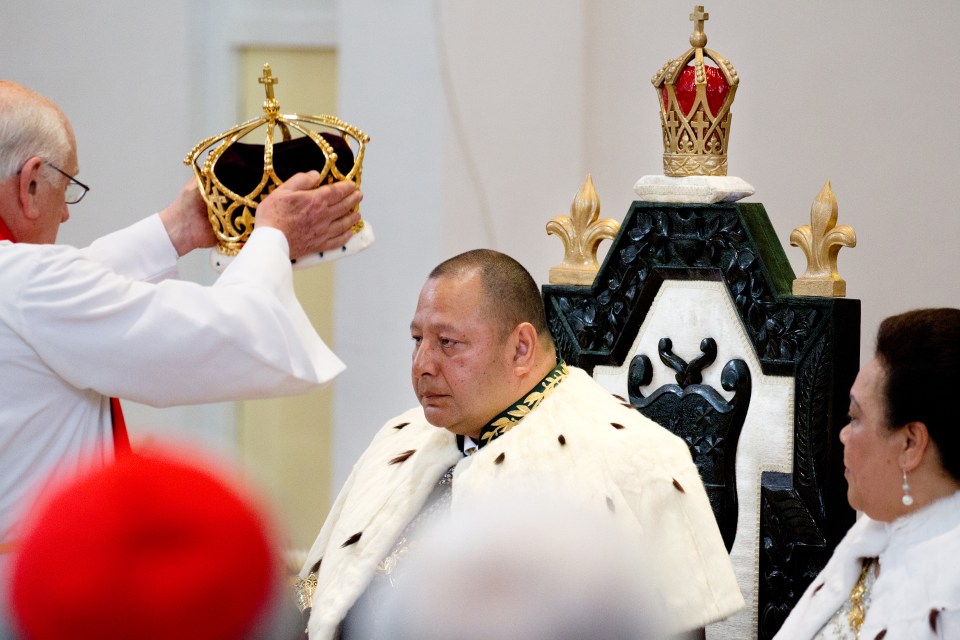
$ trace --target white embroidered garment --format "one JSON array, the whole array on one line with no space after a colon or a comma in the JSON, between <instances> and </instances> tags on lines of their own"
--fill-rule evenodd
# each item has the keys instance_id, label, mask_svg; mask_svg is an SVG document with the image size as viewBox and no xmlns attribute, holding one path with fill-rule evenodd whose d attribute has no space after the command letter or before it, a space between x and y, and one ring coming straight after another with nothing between
<instances>
[{"instance_id":1,"label":"white embroidered garment","mask_svg":"<svg viewBox=\"0 0 960 640\"><path fill-rule=\"evenodd\" d=\"M659 570L647 567L672 622L680 629L693 629L727 616L743 606L743 600L698 472L683 441L617 400L581 370L573 368L565 380L512 430L491 441L470 457L462 458L453 434L427 423L419 406L387 422L353 468L309 554L301 578L318 571L308 628L310 638L327 640L335 636L339 623L368 586L381 560L389 554L407 523L417 514L443 473L454 463L451 510L465 509L488 496L513 490L534 491L538 488L565 492L610 513L634 533L638 541L660 564Z\"/></svg>"},{"instance_id":2,"label":"white embroidered garment","mask_svg":"<svg viewBox=\"0 0 960 640\"><path fill-rule=\"evenodd\" d=\"M110 395L159 407L301 393L331 380L345 367L320 339L295 297L287 241L279 229L257 228L238 257L211 288L169 278L176 275L177 254L157 214L104 238L82 250L66 246L0 243L0 357L4 378L0 390L0 543L16 539L12 529L26 503L52 471L71 472L80 464L112 458Z\"/></svg>"},{"instance_id":3,"label":"white embroidered garment","mask_svg":"<svg viewBox=\"0 0 960 640\"><path fill-rule=\"evenodd\" d=\"M870 599L860 634L861 640L871 640L881 637L891 640L907 639L914 640L960 638L960 491L910 515L889 523L877 522L864 515L852 526L819 576L814 579L776 636L774 640L811 640L847 600L860 574L862 557L879 557L880 573L870 591Z\"/></svg>"}]
</instances>

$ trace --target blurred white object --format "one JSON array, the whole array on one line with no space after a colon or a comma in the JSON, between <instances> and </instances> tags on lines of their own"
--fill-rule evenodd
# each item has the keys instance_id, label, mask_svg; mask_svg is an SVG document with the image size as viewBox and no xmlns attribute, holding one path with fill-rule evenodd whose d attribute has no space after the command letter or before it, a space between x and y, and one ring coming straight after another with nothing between
<instances>
[{"instance_id":1,"label":"blurred white object","mask_svg":"<svg viewBox=\"0 0 960 640\"><path fill-rule=\"evenodd\" d=\"M438 521L425 532L401 570L372 637L378 640L544 640L623 640L662 639L655 617L662 608L646 588L646 564L638 550L614 529L614 518L608 513L587 510L553 496L534 495L512 496L454 511L457 515Z\"/></svg>"}]
</instances>

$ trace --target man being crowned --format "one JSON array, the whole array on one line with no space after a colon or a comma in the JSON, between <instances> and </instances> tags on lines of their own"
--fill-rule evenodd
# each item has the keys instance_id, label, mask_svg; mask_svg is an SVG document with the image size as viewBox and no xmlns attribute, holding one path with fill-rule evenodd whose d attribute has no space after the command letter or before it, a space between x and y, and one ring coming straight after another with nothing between
<instances>
[{"instance_id":1,"label":"man being crowned","mask_svg":"<svg viewBox=\"0 0 960 640\"><path fill-rule=\"evenodd\" d=\"M647 579L656 602L642 603L663 613L671 633L694 632L741 609L744 603L699 474L683 441L599 387L586 372L558 361L536 282L517 261L493 250L472 250L441 263L428 275L410 326L413 342L412 381L420 406L388 421L356 464L311 549L297 588L302 608L312 607L307 628L311 639L367 637L395 583L403 584L398 571L417 542L419 528L440 513L465 511L491 497L536 491L562 496L617 524L644 553L645 565L634 568ZM472 603L464 603L463 624L469 627Z\"/></svg>"}]
</instances>

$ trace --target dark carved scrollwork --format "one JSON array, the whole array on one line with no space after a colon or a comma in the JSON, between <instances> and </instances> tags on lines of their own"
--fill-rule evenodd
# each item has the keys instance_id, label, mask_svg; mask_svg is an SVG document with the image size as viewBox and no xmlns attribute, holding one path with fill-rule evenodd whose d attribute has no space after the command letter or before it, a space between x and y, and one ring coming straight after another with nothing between
<instances>
[{"instance_id":1,"label":"dark carved scrollwork","mask_svg":"<svg viewBox=\"0 0 960 640\"><path fill-rule=\"evenodd\" d=\"M793 474L764 472L761 478L761 547L760 564L761 576L768 588L761 589L759 603L760 617L759 624L760 638L772 638L795 603L829 558L831 550L850 524L847 518L831 518L831 514L846 513L845 483L836 481L842 478L842 465L837 445L837 428L831 426L831 404L838 401L831 385L837 349L827 333L819 336L798 365L796 389L794 454ZM835 490L827 493L822 487L833 480Z\"/></svg>"},{"instance_id":2,"label":"dark carved scrollwork","mask_svg":"<svg viewBox=\"0 0 960 640\"><path fill-rule=\"evenodd\" d=\"M761 476L761 527L760 570L763 587L760 591L758 630L760 638L772 638L780 628L791 610L806 588L831 556L828 539L795 491L790 473L763 472Z\"/></svg>"},{"instance_id":3,"label":"dark carved scrollwork","mask_svg":"<svg viewBox=\"0 0 960 640\"><path fill-rule=\"evenodd\" d=\"M700 349L702 353L689 363L672 353L672 341L668 338L662 338L658 345L658 350L661 360L676 371L676 380L682 389L690 384L699 384L702 380L701 371L715 361L717 353L716 342L711 338L704 338L701 342Z\"/></svg>"},{"instance_id":4,"label":"dark carved scrollwork","mask_svg":"<svg viewBox=\"0 0 960 640\"><path fill-rule=\"evenodd\" d=\"M778 291L765 273L758 252L749 242L749 234L738 208L748 205L655 205L651 203L635 203L606 259L594 290L584 291L587 287L547 287L547 304L567 321L564 329L577 339L573 351L563 354L567 361L579 366L579 354L610 353L626 348L635 335L624 335L630 319L638 313L644 313L664 277L718 279L725 283L766 371L770 373L789 373L794 359L804 346L819 318L816 308L802 309L787 307L778 302Z\"/></svg>"},{"instance_id":5,"label":"dark carved scrollwork","mask_svg":"<svg viewBox=\"0 0 960 640\"><path fill-rule=\"evenodd\" d=\"M592 286L545 286L544 297L548 322L561 356L570 364L592 371L596 365L622 366L661 284L668 279L720 281L725 287L765 374L794 376L794 468L792 474L763 474L761 484L759 638L771 638L812 577L817 574L855 516L846 501L838 434L845 421L846 398L858 368L860 308L857 300L794 297L789 293L794 274L762 205L754 203L687 205L634 202ZM672 345L660 345L661 359L678 373L673 400L698 383L698 371L709 364L707 350L690 364L672 355ZM634 405L654 402L656 392L646 399L639 390L651 382L651 365L647 356L636 356L628 370L628 392ZM678 409L658 420L680 433L702 420L701 414L714 406L702 399L702 407ZM750 381L729 362L721 374L725 390L737 389L740 380ZM698 443L705 454L715 452L714 441L705 440Z\"/></svg>"},{"instance_id":6,"label":"dark carved scrollwork","mask_svg":"<svg viewBox=\"0 0 960 640\"><path fill-rule=\"evenodd\" d=\"M751 392L751 377L746 363L739 359L729 361L721 372L721 384L725 390L735 392L728 402L711 386L703 385L701 371L715 361L717 350L716 341L705 337L700 346L702 354L688 363L672 352L672 340L664 338L659 341L658 350L661 360L675 371L678 384L664 385L645 398L639 389L653 380L649 357L642 354L635 355L628 372L628 390L630 401L640 412L667 428L686 442L702 478L728 552L732 548L737 526L737 499L735 465L737 445L749 404Z\"/></svg>"}]
</instances>

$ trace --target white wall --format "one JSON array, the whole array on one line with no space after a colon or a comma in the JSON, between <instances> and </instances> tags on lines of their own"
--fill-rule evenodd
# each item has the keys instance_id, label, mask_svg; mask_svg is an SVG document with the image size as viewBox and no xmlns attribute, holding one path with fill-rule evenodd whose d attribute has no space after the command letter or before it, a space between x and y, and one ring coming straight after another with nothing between
<instances>
[{"instance_id":1,"label":"white wall","mask_svg":"<svg viewBox=\"0 0 960 640\"><path fill-rule=\"evenodd\" d=\"M168 2L161 6L110 0L67 3L39 0L5 7L6 36L0 42L0 76L25 83L59 102L75 122L80 146L81 177L94 188L62 233L62 240L78 244L166 203L189 174L179 163L196 140L232 124L211 86L230 88L217 73L229 60L229 31L255 32L263 14L292 16L307 24L335 10L335 35L264 25L271 41L334 37L340 42L340 116L372 135L364 177L364 215L377 228L377 244L337 268L337 349L351 368L336 382L336 484L341 482L377 426L414 403L407 376L410 348L407 327L423 277L438 260L473 246L490 246L515 255L543 284L549 268L562 259L562 244L542 231L549 218L565 213L587 172L592 172L605 216L622 218L633 198L631 187L639 176L662 172L657 100L649 80L663 62L687 49L692 4L663 0L548 1L352 0L340 3L289 0L266 7L252 1ZM850 296L863 300L863 353L867 358L876 325L886 316L915 306L960 305L960 280L953 274L960 217L953 187L960 160L960 89L953 41L960 5L947 0L920 3L814 0L793 4L719 0L707 4L709 45L734 63L741 77L733 118L729 169L758 189L752 201L763 202L785 246L792 228L807 223L811 202L829 178L840 206L840 222L855 226L860 246L840 252L839 264ZM229 406L164 412L157 422L230 424ZM805 267L800 250L786 247L797 272ZM196 277L210 277L197 265Z\"/></svg>"},{"instance_id":2,"label":"white wall","mask_svg":"<svg viewBox=\"0 0 960 640\"><path fill-rule=\"evenodd\" d=\"M442 188L445 173L442 141L445 129L438 78L437 54L428 1L386 2L379 0L353 0L340 4L339 92L340 116L371 135L363 171L361 212L375 229L376 243L367 251L339 264L337 271L336 349L349 368L335 381L334 434L334 485L339 486L381 423L416 401L408 390L409 326L422 278L441 258Z\"/></svg>"}]
</instances>

